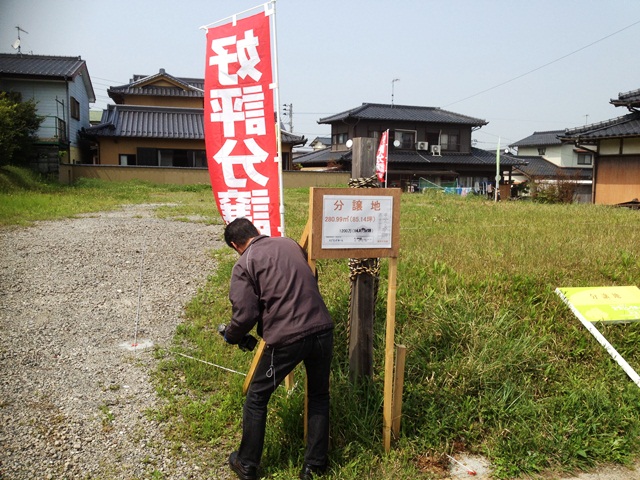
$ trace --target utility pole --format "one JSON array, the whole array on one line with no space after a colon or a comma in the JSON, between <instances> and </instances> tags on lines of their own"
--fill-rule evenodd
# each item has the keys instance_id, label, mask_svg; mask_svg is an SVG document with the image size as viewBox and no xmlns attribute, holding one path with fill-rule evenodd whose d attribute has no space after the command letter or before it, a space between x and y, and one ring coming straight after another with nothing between
<instances>
[{"instance_id":1,"label":"utility pole","mask_svg":"<svg viewBox=\"0 0 640 480\"><path fill-rule=\"evenodd\" d=\"M395 106L394 105L394 86L395 82L399 81L400 79L398 78L396 78L391 81L392 86L391 103L391 107Z\"/></svg>"},{"instance_id":2,"label":"utility pole","mask_svg":"<svg viewBox=\"0 0 640 480\"><path fill-rule=\"evenodd\" d=\"M290 104L286 105L288 104L283 105L283 114L288 115L289 119L289 132L293 134L293 106L291 102Z\"/></svg>"}]
</instances>

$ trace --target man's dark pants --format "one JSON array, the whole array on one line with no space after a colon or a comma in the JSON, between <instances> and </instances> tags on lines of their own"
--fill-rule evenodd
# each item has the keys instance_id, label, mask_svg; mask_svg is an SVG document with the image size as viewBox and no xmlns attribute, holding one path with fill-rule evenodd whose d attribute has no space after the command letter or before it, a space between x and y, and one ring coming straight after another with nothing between
<instances>
[{"instance_id":1,"label":"man's dark pants","mask_svg":"<svg viewBox=\"0 0 640 480\"><path fill-rule=\"evenodd\" d=\"M292 344L276 348L266 347L257 366L247 394L243 410L243 433L238 455L241 462L248 466L259 466L263 450L268 402L275 389L298 364L303 362L306 368L308 405L307 442L304 463L321 467L326 465L329 436L329 377L333 347L333 330L308 336Z\"/></svg>"}]
</instances>

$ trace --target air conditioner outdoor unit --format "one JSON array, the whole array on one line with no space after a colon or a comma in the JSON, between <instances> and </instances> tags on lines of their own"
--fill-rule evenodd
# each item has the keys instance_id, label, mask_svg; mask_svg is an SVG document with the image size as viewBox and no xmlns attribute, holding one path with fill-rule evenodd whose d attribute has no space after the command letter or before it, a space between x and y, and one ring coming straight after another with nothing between
<instances>
[{"instance_id":1,"label":"air conditioner outdoor unit","mask_svg":"<svg viewBox=\"0 0 640 480\"><path fill-rule=\"evenodd\" d=\"M435 156L441 156L441 146L439 145L432 145L431 148L431 154Z\"/></svg>"},{"instance_id":2,"label":"air conditioner outdoor unit","mask_svg":"<svg viewBox=\"0 0 640 480\"><path fill-rule=\"evenodd\" d=\"M417 142L416 145L416 149L419 150L428 150L428 142Z\"/></svg>"}]
</instances>

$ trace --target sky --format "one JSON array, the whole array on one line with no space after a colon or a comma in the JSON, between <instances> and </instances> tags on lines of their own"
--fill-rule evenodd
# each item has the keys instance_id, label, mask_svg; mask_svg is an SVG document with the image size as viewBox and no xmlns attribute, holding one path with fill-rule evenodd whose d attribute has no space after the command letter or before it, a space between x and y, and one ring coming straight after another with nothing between
<instances>
[{"instance_id":1,"label":"sky","mask_svg":"<svg viewBox=\"0 0 640 480\"><path fill-rule=\"evenodd\" d=\"M292 105L293 117L281 116L286 129L310 140L330 134L330 126L317 124L319 119L371 102L393 104L436 107L489 122L472 135L476 147L487 149L503 148L536 132L578 127L624 115L627 111L608 102L620 93L640 89L640 0L276 0L277 61L280 105ZM86 62L97 99L91 109L103 109L111 101L106 89L129 83L134 74L153 75L163 68L172 76L204 78L206 35L201 27L264 3L247 0L134 1L130 0L0 0L0 53L13 53L19 25L22 54L81 56Z\"/></svg>"}]
</instances>

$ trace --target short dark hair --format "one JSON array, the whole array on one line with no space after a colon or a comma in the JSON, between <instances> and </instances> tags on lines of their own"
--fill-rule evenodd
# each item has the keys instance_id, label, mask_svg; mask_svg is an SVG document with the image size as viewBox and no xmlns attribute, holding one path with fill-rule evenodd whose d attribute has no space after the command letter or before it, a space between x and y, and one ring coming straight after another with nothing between
<instances>
[{"instance_id":1,"label":"short dark hair","mask_svg":"<svg viewBox=\"0 0 640 480\"><path fill-rule=\"evenodd\" d=\"M232 243L241 246L251 239L260 235L260 233L250 220L244 217L240 217L235 219L226 226L224 232L224 237L225 241L229 247L233 248Z\"/></svg>"}]
</instances>

